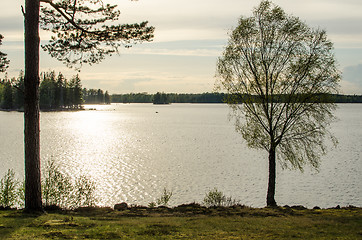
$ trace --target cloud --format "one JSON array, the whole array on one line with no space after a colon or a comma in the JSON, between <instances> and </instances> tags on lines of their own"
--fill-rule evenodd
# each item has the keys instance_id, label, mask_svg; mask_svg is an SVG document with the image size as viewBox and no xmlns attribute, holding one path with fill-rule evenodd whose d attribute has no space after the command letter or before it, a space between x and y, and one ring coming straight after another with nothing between
<instances>
[{"instance_id":1,"label":"cloud","mask_svg":"<svg viewBox=\"0 0 362 240\"><path fill-rule=\"evenodd\" d=\"M358 85L362 87L362 64L357 64L359 65L345 67L343 71L343 78L344 80Z\"/></svg>"},{"instance_id":2,"label":"cloud","mask_svg":"<svg viewBox=\"0 0 362 240\"><path fill-rule=\"evenodd\" d=\"M357 65L345 67L343 71L343 75L341 84L344 90L345 95L346 94L361 94L362 90L362 64Z\"/></svg>"},{"instance_id":3,"label":"cloud","mask_svg":"<svg viewBox=\"0 0 362 240\"><path fill-rule=\"evenodd\" d=\"M328 18L316 21L313 21L314 25L325 26L327 26L327 31L333 34L349 34L358 35L362 33L362 24L361 26L362 17L356 18L341 18L335 17L337 18Z\"/></svg>"},{"instance_id":4,"label":"cloud","mask_svg":"<svg viewBox=\"0 0 362 240\"><path fill-rule=\"evenodd\" d=\"M274 0L273 2L283 8L286 12L294 15L299 17L303 20L314 20L330 18L332 15L334 18L343 17L349 18L352 17L361 17L361 10L362 2L359 0L305 0L301 1L279 0ZM253 2L252 4L256 5L258 4Z\"/></svg>"},{"instance_id":5,"label":"cloud","mask_svg":"<svg viewBox=\"0 0 362 240\"><path fill-rule=\"evenodd\" d=\"M17 16L13 16L9 17L0 16L0 28L2 32L5 32L10 30L13 31L23 31L23 21L22 17Z\"/></svg>"},{"instance_id":6,"label":"cloud","mask_svg":"<svg viewBox=\"0 0 362 240\"><path fill-rule=\"evenodd\" d=\"M183 41L177 40L179 41L156 42L149 44L144 45L140 48L138 45L126 50L125 53L130 54L156 55L173 56L183 56L206 57L216 57L220 56L224 45L226 41L214 40L187 40Z\"/></svg>"},{"instance_id":7,"label":"cloud","mask_svg":"<svg viewBox=\"0 0 362 240\"><path fill-rule=\"evenodd\" d=\"M125 91L126 92L134 92L139 88L135 87L138 85L142 85L144 83L152 81L154 79L147 77L143 77L145 78L137 78L123 79L120 81L118 81L118 85L122 87Z\"/></svg>"},{"instance_id":8,"label":"cloud","mask_svg":"<svg viewBox=\"0 0 362 240\"><path fill-rule=\"evenodd\" d=\"M217 50L197 49L192 50L188 49L179 49L175 50L165 49L157 49L146 48L142 49L139 49L139 51L136 50L131 53L138 54L143 54L148 55L146 54L157 55L176 56L196 56L200 57L215 56L219 56L221 51Z\"/></svg>"},{"instance_id":9,"label":"cloud","mask_svg":"<svg viewBox=\"0 0 362 240\"><path fill-rule=\"evenodd\" d=\"M148 20L149 24L156 27L154 42L137 45L130 49L121 49L121 56L115 56L108 58L98 65L84 66L80 75L85 87L100 88L114 92L143 91L153 92L157 91L190 92L212 91L217 56L220 56L228 38L228 32L237 25L239 16L251 16L254 9L261 1L219 0L189 0L177 1L155 0L125 1L115 0L105 0L105 3L118 4L121 14L120 19L115 23L132 23ZM279 0L272 1L284 9L286 13L299 17L310 26L325 29L331 41L335 43L335 49L336 57L340 65L344 70L342 88L345 93L362 94L361 77L362 29L361 0L307 0L301 1ZM23 26L23 17L19 7L25 0L2 0L0 11L0 31L5 37L1 50L7 53L11 62L8 72L10 76L17 76L24 63L23 40L24 33ZM75 74L74 70L68 69L47 54L41 51L41 71L53 70L62 72L69 78ZM50 33L41 31L41 37L43 41L50 38Z\"/></svg>"}]
</instances>

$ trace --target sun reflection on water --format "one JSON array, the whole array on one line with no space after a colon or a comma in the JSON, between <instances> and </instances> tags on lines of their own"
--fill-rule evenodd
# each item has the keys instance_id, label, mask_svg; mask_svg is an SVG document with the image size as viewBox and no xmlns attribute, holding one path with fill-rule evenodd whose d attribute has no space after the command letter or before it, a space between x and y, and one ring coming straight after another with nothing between
<instances>
[{"instance_id":1,"label":"sun reflection on water","mask_svg":"<svg viewBox=\"0 0 362 240\"><path fill-rule=\"evenodd\" d=\"M125 146L129 146L132 141L130 134L122 126L124 121L127 121L127 117L117 115L117 119L114 119L114 115L104 112L101 113L97 111L85 111L79 113L76 119L77 123L73 126L74 136L79 142L79 148L78 152L80 156L77 160L78 164L79 174L88 174L99 186L100 194L104 195L120 180L125 183L132 178L132 173L129 172L134 170L137 166L130 165L129 160L126 155ZM115 172L117 173L115 177Z\"/></svg>"},{"instance_id":2,"label":"sun reflection on water","mask_svg":"<svg viewBox=\"0 0 362 240\"><path fill-rule=\"evenodd\" d=\"M131 204L147 204L159 197L164 187L173 190L175 199L171 204L180 204L194 201L199 202L203 199L205 192L211 188L216 187L247 205L264 206L267 177L266 157L262 152L248 149L234 129L233 125L227 121L227 106L185 105L159 106L147 105L114 105L108 106L93 106L98 109L75 112L41 113L41 155L43 163L51 158L58 163L62 171L75 178L84 175L96 183L97 205L108 206L125 201ZM348 204L360 203L360 191L355 183L360 181L346 181L346 177L333 177L341 159L348 159L351 170L360 168L360 149L358 145L361 134L360 121L349 120L347 126L339 127L341 137L346 136L346 144L341 143L348 151L333 152L328 156L320 174L315 176L307 171L303 174L280 170L277 180L279 184L278 196L280 203L291 204L317 204L324 208L330 206L330 199L340 199L351 192L356 192L353 196L348 198ZM338 191L325 191L324 184L327 178ZM360 124L350 128L355 134L344 134L352 122ZM329 196L325 201L319 197L321 193ZM353 174L346 169L342 173ZM359 180L359 174L351 175ZM346 185L351 189L344 191ZM348 142L351 137L356 141ZM293 185L284 184L293 181ZM360 105L353 108L361 109Z\"/></svg>"},{"instance_id":3,"label":"sun reflection on water","mask_svg":"<svg viewBox=\"0 0 362 240\"><path fill-rule=\"evenodd\" d=\"M128 200L126 199L143 197L139 194L142 192L147 195L144 190L145 186L140 179L144 171L143 168L142 159L137 156L142 149L136 137L130 128L133 117L126 114L119 113L115 114L111 111L87 111L47 114L47 117L42 119L44 128L42 134L42 141L46 142L50 141L54 144L45 144L42 149L43 155L43 159L47 159L51 158L55 159L68 175L76 177L83 175L88 177L97 183L97 191L100 201L98 204L103 205L109 204L109 199L111 198ZM46 126L51 126L53 134L48 136ZM51 151L51 155L46 155ZM127 195L123 194L127 191ZM102 203L103 198L105 202Z\"/></svg>"}]
</instances>

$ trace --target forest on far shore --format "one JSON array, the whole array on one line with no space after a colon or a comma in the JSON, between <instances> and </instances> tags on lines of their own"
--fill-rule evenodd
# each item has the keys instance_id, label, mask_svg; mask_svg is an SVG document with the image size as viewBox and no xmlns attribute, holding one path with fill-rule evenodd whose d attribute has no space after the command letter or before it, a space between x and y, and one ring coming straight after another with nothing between
<instances>
[{"instance_id":1,"label":"forest on far shore","mask_svg":"<svg viewBox=\"0 0 362 240\"><path fill-rule=\"evenodd\" d=\"M39 98L40 96L39 105L41 110L66 110L81 109L84 104L111 104L111 97L108 93L108 91L104 91L100 89L91 89L83 88L79 75L73 76L70 80L66 79L62 73L57 74L54 71L50 72L41 73L40 77ZM7 79L6 77L0 81L0 109L7 110L24 110L24 75L22 71L18 78Z\"/></svg>"},{"instance_id":2,"label":"forest on far shore","mask_svg":"<svg viewBox=\"0 0 362 240\"><path fill-rule=\"evenodd\" d=\"M111 103L153 103L158 104L181 103L224 103L226 98L229 97L224 93L208 93L210 92L196 94L190 93L161 93L159 92L155 94L141 93L117 94L111 94ZM334 95L324 96L323 100L324 99L328 99L329 102L342 103L362 103L362 95L344 95L336 94Z\"/></svg>"},{"instance_id":3,"label":"forest on far shore","mask_svg":"<svg viewBox=\"0 0 362 240\"><path fill-rule=\"evenodd\" d=\"M41 73L40 80L40 87L39 91L40 97L39 105L42 110L56 110L81 109L84 104L99 104L122 103L150 103L159 104L182 103L224 103L228 95L224 93L208 93L210 92L196 94L194 93L171 93L157 92L156 94L140 93L116 94L110 95L108 92L101 89L91 89L83 88L81 81L78 75L73 76L70 80L66 79L62 73L57 74L54 71L50 72ZM23 110L24 106L24 75L22 71L18 78L9 79L6 77L0 81L0 109L5 110ZM345 103L362 103L362 95L342 95L338 94L334 95L323 96L319 99L328 99L328 102ZM284 99L280 95L278 99Z\"/></svg>"}]
</instances>

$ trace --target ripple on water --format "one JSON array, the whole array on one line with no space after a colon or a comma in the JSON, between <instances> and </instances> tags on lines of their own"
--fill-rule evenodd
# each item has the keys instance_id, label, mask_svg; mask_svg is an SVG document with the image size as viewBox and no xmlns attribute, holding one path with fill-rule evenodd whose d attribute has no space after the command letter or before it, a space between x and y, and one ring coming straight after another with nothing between
<instances>
[{"instance_id":1,"label":"ripple on water","mask_svg":"<svg viewBox=\"0 0 362 240\"><path fill-rule=\"evenodd\" d=\"M233 124L227 120L228 108L224 105L175 104L168 106L156 106L149 104L136 104L122 105L103 106L101 111L61 112L41 113L41 152L43 164L50 159L56 161L64 172L73 177L85 175L97 183L98 204L111 206L115 203L125 201L131 204L141 204L145 205L159 197L164 187L174 191L171 204L175 205L194 201L201 202L206 192L216 187L227 195L239 200L244 204L257 207L265 205L268 166L266 152L248 149L240 135L235 132ZM341 120L332 124L332 129L340 143L337 148L330 151L322 160L321 169L319 173L306 168L304 173L278 169L276 199L279 204L331 207L338 204L362 206L362 191L360 185L362 178L361 144L362 140L362 104L341 105L335 114ZM2 173L11 168L23 174L23 154L22 131L23 117L21 113L11 114L0 112L1 126L0 133L0 169Z\"/></svg>"}]
</instances>

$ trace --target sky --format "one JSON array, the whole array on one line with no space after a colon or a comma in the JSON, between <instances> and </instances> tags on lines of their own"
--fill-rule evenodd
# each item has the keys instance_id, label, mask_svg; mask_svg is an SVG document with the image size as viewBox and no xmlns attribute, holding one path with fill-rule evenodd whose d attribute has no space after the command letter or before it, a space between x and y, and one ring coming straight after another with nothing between
<instances>
[{"instance_id":1,"label":"sky","mask_svg":"<svg viewBox=\"0 0 362 240\"><path fill-rule=\"evenodd\" d=\"M105 3L117 4L121 14L118 23L132 23L146 21L156 28L154 40L149 43L138 44L128 49L121 49L120 54L109 57L99 64L90 66L84 65L79 74L82 81L83 87L107 90L111 93L133 93L143 92L154 93L159 91L178 93L195 93L212 92L214 88L217 57L221 56L228 39L228 33L236 26L240 16L251 16L253 9L260 4L260 0L141 0L137 1L123 0L104 0ZM342 76L340 92L344 94L362 94L362 0L275 0L272 2L283 8L287 13L298 17L312 27L325 29L329 38L334 44L334 51ZM8 71L8 77L16 77L24 67L23 18L21 11L24 0L0 0L0 33L5 37L0 50L8 54L8 58L11 62ZM78 72L65 66L42 51L40 55L40 70L61 72L69 79ZM50 37L49 33L41 32L42 43L46 42ZM0 74L0 79L5 75Z\"/></svg>"}]
</instances>

